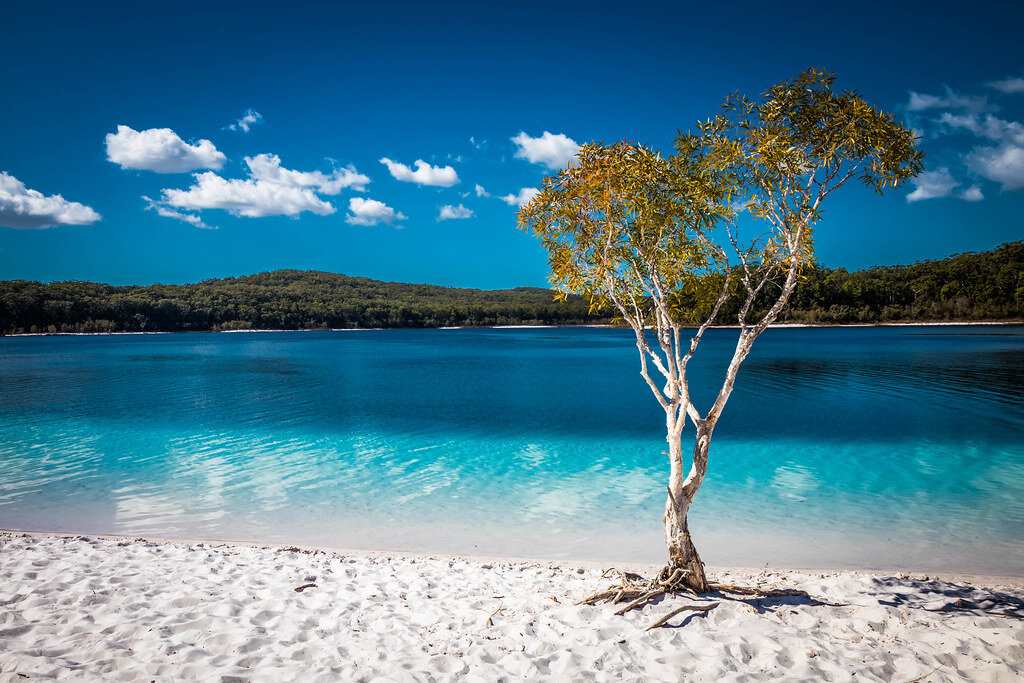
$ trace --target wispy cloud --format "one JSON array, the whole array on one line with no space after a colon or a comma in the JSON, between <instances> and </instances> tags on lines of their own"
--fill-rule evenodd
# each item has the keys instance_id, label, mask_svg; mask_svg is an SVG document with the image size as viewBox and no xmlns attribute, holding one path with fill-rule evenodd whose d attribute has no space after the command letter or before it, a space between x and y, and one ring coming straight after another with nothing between
<instances>
[{"instance_id":1,"label":"wispy cloud","mask_svg":"<svg viewBox=\"0 0 1024 683\"><path fill-rule=\"evenodd\" d=\"M408 166L385 157L378 160L387 167L391 175L399 181L412 182L419 185L449 187L458 183L459 179L454 168L450 166L434 166L420 159L414 161L417 170L413 170Z\"/></svg>"},{"instance_id":2,"label":"wispy cloud","mask_svg":"<svg viewBox=\"0 0 1024 683\"><path fill-rule=\"evenodd\" d=\"M475 184L475 192L477 197L491 197L490 193L486 191L484 187L479 184Z\"/></svg>"},{"instance_id":3,"label":"wispy cloud","mask_svg":"<svg viewBox=\"0 0 1024 683\"><path fill-rule=\"evenodd\" d=\"M994 110L985 96L970 96L958 94L946 85L944 95L935 95L919 93L914 91L909 91L909 101L907 107L908 111L915 112L936 109L949 109L968 112L975 114L987 111Z\"/></svg>"},{"instance_id":4,"label":"wispy cloud","mask_svg":"<svg viewBox=\"0 0 1024 683\"><path fill-rule=\"evenodd\" d=\"M406 216L383 203L376 200L357 197L349 199L349 213L346 217L346 223L363 226L372 226L382 223L389 225L394 225L396 221L405 220Z\"/></svg>"},{"instance_id":5,"label":"wispy cloud","mask_svg":"<svg viewBox=\"0 0 1024 683\"><path fill-rule=\"evenodd\" d=\"M1009 144L1005 144L997 147L982 147L976 148L966 155L966 161L969 168L980 176L1000 184L1002 190L1007 191L1024 190L1024 147Z\"/></svg>"},{"instance_id":6,"label":"wispy cloud","mask_svg":"<svg viewBox=\"0 0 1024 683\"><path fill-rule=\"evenodd\" d=\"M252 127L263 122L263 116L258 112L251 108L249 108L242 117L235 122L226 127L231 130L240 130L245 133L248 133Z\"/></svg>"},{"instance_id":7,"label":"wispy cloud","mask_svg":"<svg viewBox=\"0 0 1024 683\"><path fill-rule=\"evenodd\" d=\"M999 109L989 103L987 97L961 95L946 87L944 96L923 95L912 91L908 110L915 112L930 110L942 111L935 119L917 115L915 124L929 132L932 140L959 134L968 134L978 141L969 151L956 151L956 159L964 165L963 174L970 174L976 180L987 180L998 184L1002 191L1024 190L1024 123L1001 118L989 112ZM915 181L916 189L906 197L911 202L940 197L955 197L967 201L980 201L985 197L980 184L974 184L962 191L956 191L960 186L947 166L920 175ZM1024 78L1008 78L1000 81L990 81L984 85L1002 93L1024 92ZM951 158L953 149L944 150L946 158Z\"/></svg>"},{"instance_id":8,"label":"wispy cloud","mask_svg":"<svg viewBox=\"0 0 1024 683\"><path fill-rule=\"evenodd\" d=\"M59 194L47 196L38 191L26 187L24 183L6 172L0 172L0 226L17 229L41 229L64 225L87 225L100 220L101 216L90 207L80 203L66 200Z\"/></svg>"},{"instance_id":9,"label":"wispy cloud","mask_svg":"<svg viewBox=\"0 0 1024 683\"><path fill-rule=\"evenodd\" d=\"M1018 78L1009 78L1001 80L992 81L985 84L989 87L1010 94L1024 92L1024 78Z\"/></svg>"},{"instance_id":10,"label":"wispy cloud","mask_svg":"<svg viewBox=\"0 0 1024 683\"><path fill-rule=\"evenodd\" d=\"M980 201L985 198L979 186L974 185L969 188L958 195L959 198L965 201L972 202Z\"/></svg>"},{"instance_id":11,"label":"wispy cloud","mask_svg":"<svg viewBox=\"0 0 1024 683\"><path fill-rule=\"evenodd\" d=\"M207 225L198 214L194 214L177 211L168 207L162 205L148 197L144 196L141 198L148 203L145 209L155 211L159 216L173 219L188 223L198 228L207 229L217 229L213 226Z\"/></svg>"},{"instance_id":12,"label":"wispy cloud","mask_svg":"<svg viewBox=\"0 0 1024 683\"><path fill-rule=\"evenodd\" d=\"M510 139L518 146L514 157L525 159L532 163L542 164L552 170L564 168L573 160L580 147L575 141L563 134L555 135L545 130L540 137L532 137L523 131Z\"/></svg>"},{"instance_id":13,"label":"wispy cloud","mask_svg":"<svg viewBox=\"0 0 1024 683\"><path fill-rule=\"evenodd\" d=\"M1000 142L1004 142L1024 147L1024 125L1018 122L1004 120L987 113L984 117L971 114L958 115L944 112L937 122L948 131L963 129L977 136Z\"/></svg>"},{"instance_id":14,"label":"wispy cloud","mask_svg":"<svg viewBox=\"0 0 1024 683\"><path fill-rule=\"evenodd\" d=\"M449 205L442 206L437 220L440 221L455 219L466 219L471 218L474 214L474 212L461 204L457 206Z\"/></svg>"},{"instance_id":15,"label":"wispy cloud","mask_svg":"<svg viewBox=\"0 0 1024 683\"><path fill-rule=\"evenodd\" d=\"M107 134L105 139L108 160L119 165L124 169L147 170L159 173L179 173L202 169L220 170L227 158L211 141L203 139L194 144L187 143L169 128L150 129L137 131L126 125L118 125L116 133Z\"/></svg>"}]
</instances>

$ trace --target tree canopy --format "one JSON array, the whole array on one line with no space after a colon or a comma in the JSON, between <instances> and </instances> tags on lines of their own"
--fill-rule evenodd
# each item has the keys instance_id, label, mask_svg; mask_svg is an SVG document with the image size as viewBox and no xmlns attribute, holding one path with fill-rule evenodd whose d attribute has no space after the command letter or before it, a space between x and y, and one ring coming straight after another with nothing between
<instances>
[{"instance_id":1,"label":"tree canopy","mask_svg":"<svg viewBox=\"0 0 1024 683\"><path fill-rule=\"evenodd\" d=\"M665 414L670 471L664 523L669 562L647 590L648 595L684 588L700 593L709 590L703 566L689 534L686 514L706 475L712 434L731 394L740 367L759 335L778 319L795 290L802 270L813 262L813 233L824 199L854 177L877 192L900 185L924 170L914 133L851 91L835 91L833 74L809 69L790 81L770 87L758 97L729 96L718 115L677 136L674 155L668 158L638 143L587 144L567 168L544 182L540 192L519 212L520 226L533 232L548 251L552 284L564 295L584 295L596 310L609 306L634 332L642 377ZM738 302L734 320L739 329L736 346L713 403L706 407L693 404L686 370L706 330L718 321L728 302ZM761 233L742 238L736 218L741 210L750 211ZM694 428L693 458L688 468L683 462L681 436L688 421Z\"/></svg>"}]
</instances>

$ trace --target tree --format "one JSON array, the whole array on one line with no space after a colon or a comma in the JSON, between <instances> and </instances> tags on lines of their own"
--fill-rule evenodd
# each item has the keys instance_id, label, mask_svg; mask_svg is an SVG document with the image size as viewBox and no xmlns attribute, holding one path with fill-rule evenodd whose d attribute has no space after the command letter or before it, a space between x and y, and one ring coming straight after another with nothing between
<instances>
[{"instance_id":1,"label":"tree","mask_svg":"<svg viewBox=\"0 0 1024 683\"><path fill-rule=\"evenodd\" d=\"M561 296L582 294L595 310L609 307L634 331L641 375L665 413L670 470L664 524L669 560L651 587L662 592L683 587L702 593L709 590L703 564L690 538L687 513L706 475L713 432L733 390L739 369L758 337L775 321L795 289L802 269L813 262L813 233L824 198L853 178L880 194L888 187L897 187L922 170L922 157L912 132L853 92L833 90L834 75L810 69L789 82L773 86L757 98L730 96L717 117L697 124L696 132L679 135L670 158L637 143L584 144L573 165L544 181L541 192L519 212L520 227L534 232L548 252L552 283ZM703 411L691 401L686 369L705 333L732 297L739 331L735 349L713 404ZM745 210L762 232L747 241L740 238L738 220ZM694 427L691 463L684 469L682 437L687 420Z\"/></svg>"}]
</instances>

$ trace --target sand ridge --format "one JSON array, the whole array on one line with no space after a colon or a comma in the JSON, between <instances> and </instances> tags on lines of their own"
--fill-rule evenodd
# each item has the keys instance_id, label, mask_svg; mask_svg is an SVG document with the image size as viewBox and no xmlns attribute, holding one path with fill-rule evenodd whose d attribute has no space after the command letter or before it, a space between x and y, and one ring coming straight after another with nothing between
<instances>
[{"instance_id":1,"label":"sand ridge","mask_svg":"<svg viewBox=\"0 0 1024 683\"><path fill-rule=\"evenodd\" d=\"M786 680L1020 680L1024 666L1024 596L1019 586L997 589L932 580L838 572L730 570L711 573L721 582L807 590L815 598L841 606L813 606L798 598L764 600L673 597L618 618L611 606L580 607L576 602L608 583L598 568L567 563L491 561L435 556L362 555L269 547L0 533L0 681L47 677L81 680L517 680ZM719 600L721 605L706 614L681 614L662 629L643 629L678 605Z\"/></svg>"}]
</instances>

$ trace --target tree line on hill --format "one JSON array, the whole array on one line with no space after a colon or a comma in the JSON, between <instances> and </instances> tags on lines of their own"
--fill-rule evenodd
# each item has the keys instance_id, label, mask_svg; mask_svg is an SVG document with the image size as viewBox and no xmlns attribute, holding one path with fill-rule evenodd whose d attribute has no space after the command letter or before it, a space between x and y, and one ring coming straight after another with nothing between
<instances>
[{"instance_id":1,"label":"tree line on hill","mask_svg":"<svg viewBox=\"0 0 1024 683\"><path fill-rule=\"evenodd\" d=\"M530 287L499 290L482 290L387 282L316 271L281 270L236 278L214 279L183 285L120 286L74 281L48 283L20 280L0 281L0 334L25 333L148 331L200 331L246 329L278 329L373 328L514 325L571 325L612 323L610 311L590 312L588 302L577 296L554 302L552 290ZM1024 320L1024 240L981 253L964 253L943 260L919 262L908 266L876 267L855 272L818 266L808 268L779 321L826 324L925 321ZM723 323L734 320L739 294L728 301L718 317Z\"/></svg>"}]
</instances>

